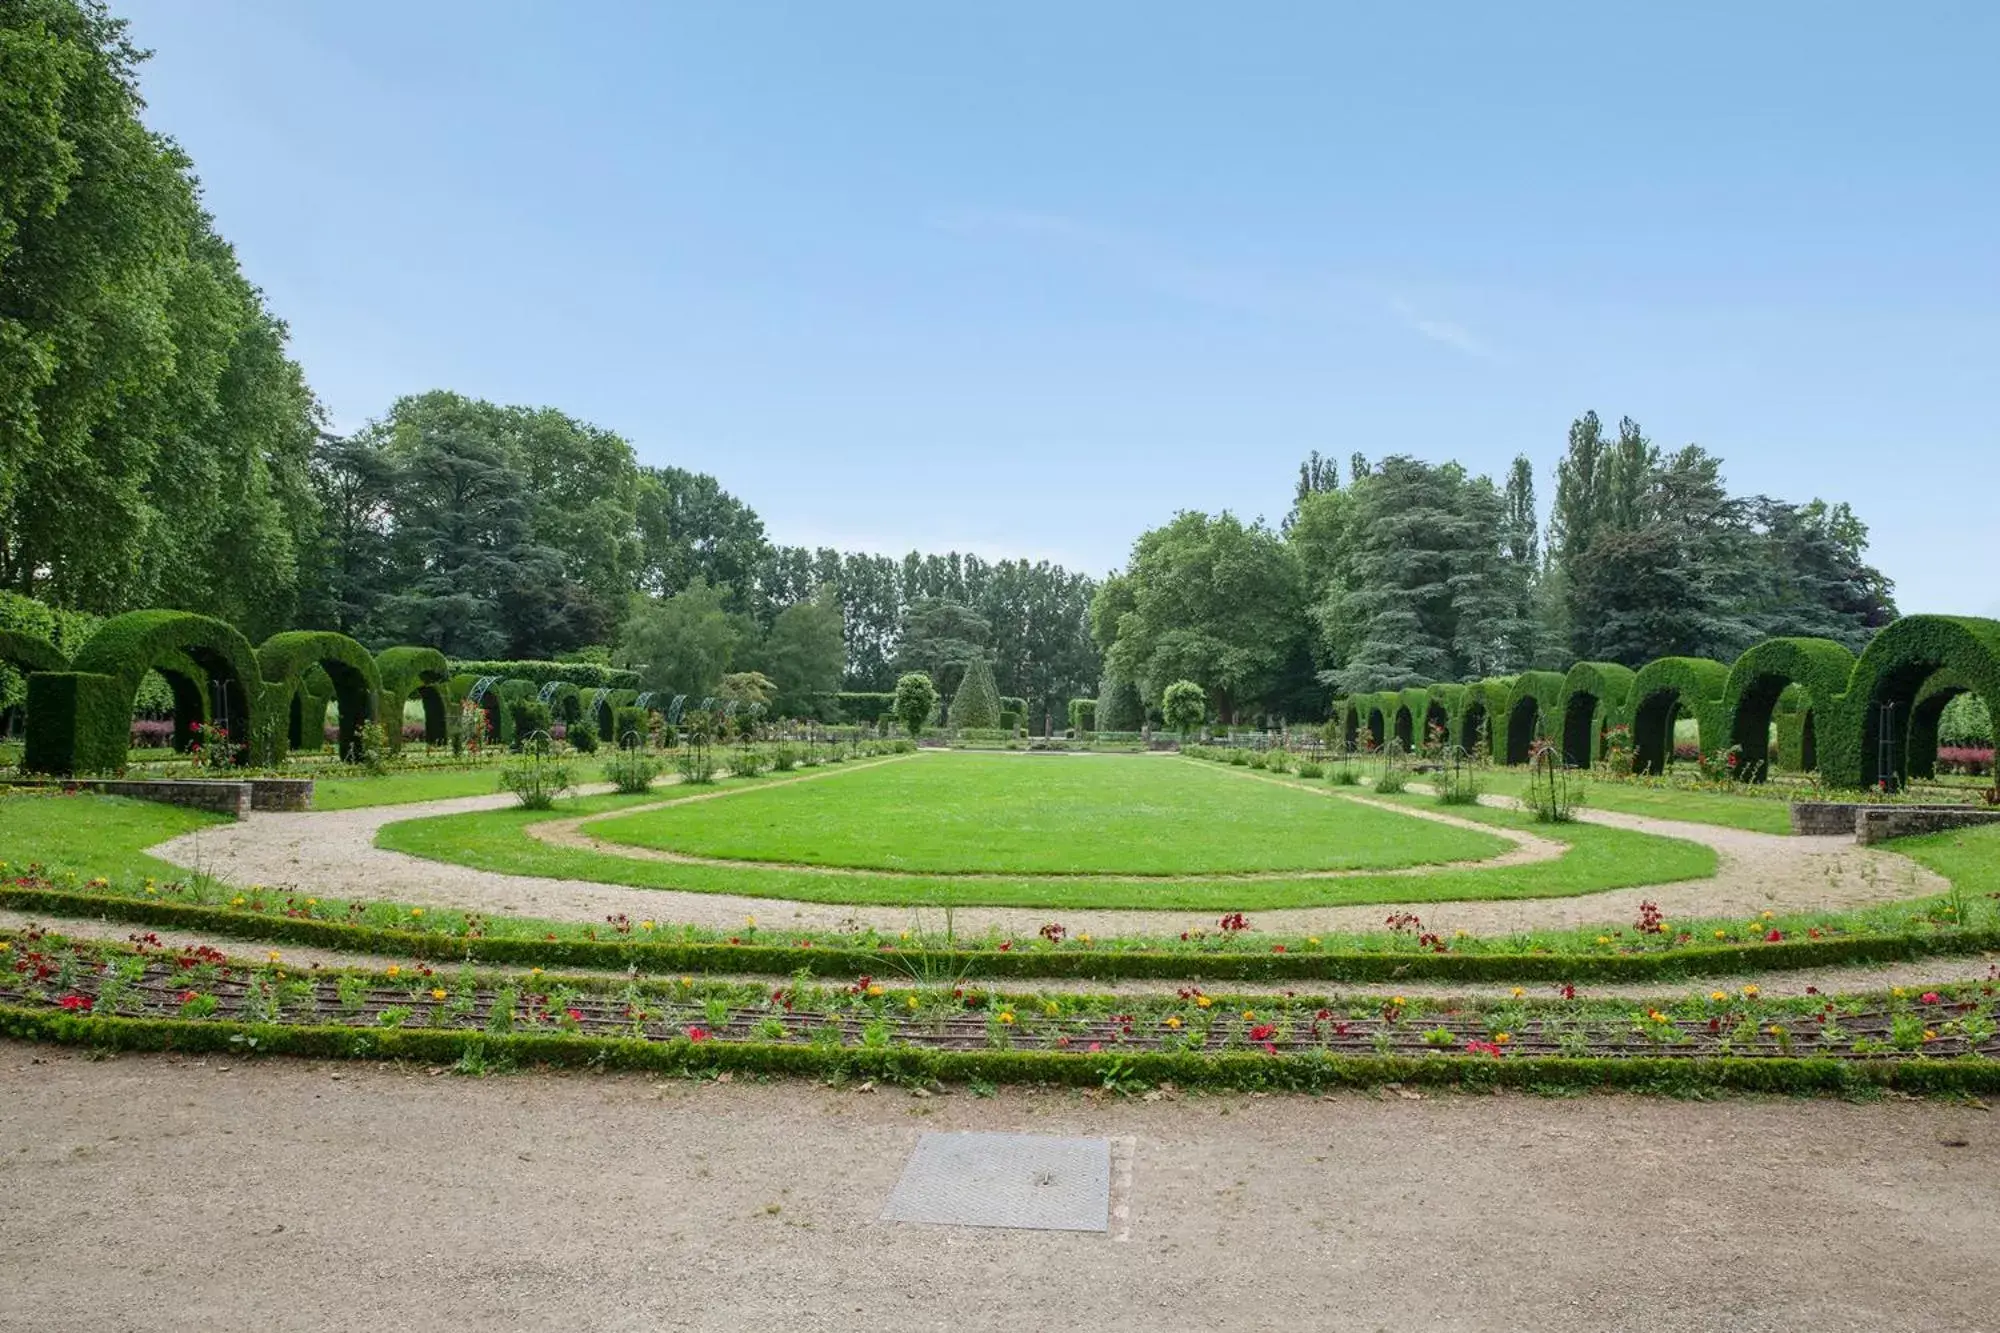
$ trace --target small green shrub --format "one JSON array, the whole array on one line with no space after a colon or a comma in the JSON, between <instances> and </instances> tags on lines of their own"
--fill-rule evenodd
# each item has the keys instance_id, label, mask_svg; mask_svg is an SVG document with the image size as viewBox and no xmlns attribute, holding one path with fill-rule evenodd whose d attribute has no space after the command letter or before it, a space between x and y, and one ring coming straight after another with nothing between
<instances>
[{"instance_id":1,"label":"small green shrub","mask_svg":"<svg viewBox=\"0 0 2000 1333\"><path fill-rule=\"evenodd\" d=\"M748 745L743 745L736 750L730 761L730 771L735 776L745 778L755 777L765 771L768 765L766 758L761 752Z\"/></svg>"},{"instance_id":2,"label":"small green shrub","mask_svg":"<svg viewBox=\"0 0 2000 1333\"><path fill-rule=\"evenodd\" d=\"M613 735L604 739L621 748L630 744L636 739L636 743L642 746L648 744L650 732L650 718L648 710L630 706L621 706L613 710Z\"/></svg>"},{"instance_id":3,"label":"small green shrub","mask_svg":"<svg viewBox=\"0 0 2000 1333\"><path fill-rule=\"evenodd\" d=\"M567 764L549 759L539 752L531 752L511 761L504 767L500 775L501 788L515 795L523 808L534 810L551 810L557 797L573 788L571 770Z\"/></svg>"},{"instance_id":4,"label":"small green shrub","mask_svg":"<svg viewBox=\"0 0 2000 1333\"><path fill-rule=\"evenodd\" d=\"M527 748L536 733L552 734L553 720L549 707L538 699L530 697L518 697L508 701L507 706L513 725L513 748L518 751Z\"/></svg>"},{"instance_id":5,"label":"small green shrub","mask_svg":"<svg viewBox=\"0 0 2000 1333\"><path fill-rule=\"evenodd\" d=\"M580 720L568 725L566 732L566 740L578 753L591 754L597 750L599 739L594 725L589 720Z\"/></svg>"},{"instance_id":6,"label":"small green shrub","mask_svg":"<svg viewBox=\"0 0 2000 1333\"><path fill-rule=\"evenodd\" d=\"M1356 786L1360 784L1361 774L1351 761L1344 760L1334 764L1329 771L1328 779L1334 786Z\"/></svg>"},{"instance_id":7,"label":"small green shrub","mask_svg":"<svg viewBox=\"0 0 2000 1333\"><path fill-rule=\"evenodd\" d=\"M676 768L683 782L688 784L701 785L712 784L716 779L718 766L711 749L705 746L687 746L679 752L676 759Z\"/></svg>"},{"instance_id":8,"label":"small green shrub","mask_svg":"<svg viewBox=\"0 0 2000 1333\"><path fill-rule=\"evenodd\" d=\"M1228 762L1234 766L1250 766L1252 757L1249 753L1240 749L1234 749L1229 752Z\"/></svg>"},{"instance_id":9,"label":"small green shrub","mask_svg":"<svg viewBox=\"0 0 2000 1333\"><path fill-rule=\"evenodd\" d=\"M613 749L604 764L605 777L614 784L619 792L629 794L646 792L663 769L657 755L636 747Z\"/></svg>"},{"instance_id":10,"label":"small green shrub","mask_svg":"<svg viewBox=\"0 0 2000 1333\"><path fill-rule=\"evenodd\" d=\"M1267 756L1261 753L1252 752L1247 755L1245 762L1247 767L1256 770L1265 770L1268 765Z\"/></svg>"},{"instance_id":11,"label":"small green shrub","mask_svg":"<svg viewBox=\"0 0 2000 1333\"><path fill-rule=\"evenodd\" d=\"M772 756L772 768L778 772L790 772L801 763L801 754L792 745L780 743L774 750Z\"/></svg>"},{"instance_id":12,"label":"small green shrub","mask_svg":"<svg viewBox=\"0 0 2000 1333\"><path fill-rule=\"evenodd\" d=\"M1310 760L1304 760L1299 763L1297 773L1300 778L1317 780L1324 776L1324 768L1320 763Z\"/></svg>"}]
</instances>

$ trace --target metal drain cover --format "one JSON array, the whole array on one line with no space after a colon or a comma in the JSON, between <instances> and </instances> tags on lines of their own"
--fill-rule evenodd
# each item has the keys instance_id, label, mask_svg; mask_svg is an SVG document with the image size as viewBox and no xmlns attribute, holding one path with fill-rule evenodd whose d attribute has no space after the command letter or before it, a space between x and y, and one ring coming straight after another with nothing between
<instances>
[{"instance_id":1,"label":"metal drain cover","mask_svg":"<svg viewBox=\"0 0 2000 1333\"><path fill-rule=\"evenodd\" d=\"M961 1226L1106 1232L1110 1213L1111 1151L1109 1140L996 1133L924 1133L881 1213L882 1220Z\"/></svg>"}]
</instances>

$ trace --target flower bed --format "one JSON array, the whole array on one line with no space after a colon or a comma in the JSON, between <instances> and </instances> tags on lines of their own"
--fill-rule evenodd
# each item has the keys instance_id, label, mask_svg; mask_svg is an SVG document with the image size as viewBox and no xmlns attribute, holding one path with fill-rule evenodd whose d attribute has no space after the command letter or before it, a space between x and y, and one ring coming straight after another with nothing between
<instances>
[{"instance_id":1,"label":"flower bed","mask_svg":"<svg viewBox=\"0 0 2000 1333\"><path fill-rule=\"evenodd\" d=\"M1390 1080L1718 1086L1841 1089L1870 1084L1966 1090L2000 1088L1999 1005L1992 982L1882 995L1763 1000L1754 985L1658 1007L1581 999L1567 986L1553 998L1482 1003L1263 995L1212 996L1193 986L1164 997L1030 995L955 985L893 988L863 976L846 985L755 986L701 981L488 976L472 970L297 971L275 953L253 965L205 948L164 951L140 935L130 947L84 944L32 932L0 936L0 1032L111 1047L430 1059L494 1058L664 1068L753 1068L784 1072L871 1071L925 1078L979 1077L1058 1082L1173 1081L1186 1086L1325 1086ZM1638 1079L1602 1067L1635 1065Z\"/></svg>"}]
</instances>

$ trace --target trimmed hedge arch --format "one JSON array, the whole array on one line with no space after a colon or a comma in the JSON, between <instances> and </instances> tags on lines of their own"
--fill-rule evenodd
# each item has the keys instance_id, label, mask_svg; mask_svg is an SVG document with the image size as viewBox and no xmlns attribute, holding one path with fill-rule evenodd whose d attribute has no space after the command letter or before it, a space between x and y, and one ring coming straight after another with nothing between
<instances>
[{"instance_id":1,"label":"trimmed hedge arch","mask_svg":"<svg viewBox=\"0 0 2000 1333\"><path fill-rule=\"evenodd\" d=\"M448 742L452 671L446 657L435 648L405 646L389 648L376 655L375 662L381 685L381 709L392 753L402 746L402 720L405 704L414 697L422 702L424 713L424 742L429 745L442 745Z\"/></svg>"},{"instance_id":2,"label":"trimmed hedge arch","mask_svg":"<svg viewBox=\"0 0 2000 1333\"><path fill-rule=\"evenodd\" d=\"M36 672L61 672L69 667L69 660L51 641L39 635L19 630L0 628L0 663L10 666L25 674Z\"/></svg>"},{"instance_id":3,"label":"trimmed hedge arch","mask_svg":"<svg viewBox=\"0 0 2000 1333\"><path fill-rule=\"evenodd\" d=\"M1913 717L1920 691L1940 674L1981 696L1992 710L2000 710L2000 621L1968 617L1910 616L1891 623L1876 635L1855 665L1838 746L1824 727L1817 740L1822 772L1844 786L1849 772L1859 775L1855 786L1900 788L1909 775ZM1929 736L1934 754L1935 723Z\"/></svg>"},{"instance_id":4,"label":"trimmed hedge arch","mask_svg":"<svg viewBox=\"0 0 2000 1333\"><path fill-rule=\"evenodd\" d=\"M175 667L181 658L201 669L204 702L212 694L221 702L222 721L235 741L255 735L263 683L256 655L242 635L224 621L186 612L154 610L127 613L104 621L78 651L68 670L30 674L27 740L24 770L57 773L116 771L125 766L133 708L140 684L149 670ZM183 687L176 686L178 716Z\"/></svg>"},{"instance_id":5,"label":"trimmed hedge arch","mask_svg":"<svg viewBox=\"0 0 2000 1333\"><path fill-rule=\"evenodd\" d=\"M1444 746L1455 744L1453 720L1458 714L1467 686L1447 683L1430 686L1427 691L1428 701L1423 720L1421 735L1427 745L1433 732L1439 735Z\"/></svg>"},{"instance_id":6,"label":"trimmed hedge arch","mask_svg":"<svg viewBox=\"0 0 2000 1333\"><path fill-rule=\"evenodd\" d=\"M1931 778L1936 775L1938 734L1944 710L1951 701L1961 695L1977 692L1971 682L1954 672L1945 671L1933 676L1918 693L1910 710L1906 748L1909 777ZM1781 718L1781 741L1784 735Z\"/></svg>"},{"instance_id":7,"label":"trimmed hedge arch","mask_svg":"<svg viewBox=\"0 0 2000 1333\"><path fill-rule=\"evenodd\" d=\"M1487 679L1462 687L1449 724L1453 742L1469 753L1478 753L1483 743L1488 754L1498 756L1504 753L1504 732L1496 736L1494 719L1506 719L1509 699L1516 677Z\"/></svg>"},{"instance_id":8,"label":"trimmed hedge arch","mask_svg":"<svg viewBox=\"0 0 2000 1333\"><path fill-rule=\"evenodd\" d=\"M567 681L549 681L540 685L535 696L549 707L552 719L568 725L582 719L584 711L581 693L577 686Z\"/></svg>"},{"instance_id":9,"label":"trimmed hedge arch","mask_svg":"<svg viewBox=\"0 0 2000 1333\"><path fill-rule=\"evenodd\" d=\"M451 699L474 703L484 716L484 734L478 738L480 744L510 744L513 737L513 724L499 689L506 683L497 677L461 673L452 677L448 685Z\"/></svg>"},{"instance_id":10,"label":"trimmed hedge arch","mask_svg":"<svg viewBox=\"0 0 2000 1333\"><path fill-rule=\"evenodd\" d=\"M1429 702L1429 691L1427 687L1409 687L1388 693L1393 702L1390 710L1394 720L1392 729L1394 736L1401 744L1405 753L1414 753L1423 742L1423 724L1428 712Z\"/></svg>"},{"instance_id":11,"label":"trimmed hedge arch","mask_svg":"<svg viewBox=\"0 0 2000 1333\"><path fill-rule=\"evenodd\" d=\"M1578 662L1566 673L1558 712L1563 758L1567 765L1588 767L1602 757L1604 731L1623 722L1635 673L1621 664L1598 662Z\"/></svg>"},{"instance_id":12,"label":"trimmed hedge arch","mask_svg":"<svg viewBox=\"0 0 2000 1333\"><path fill-rule=\"evenodd\" d=\"M1731 670L1712 658L1668 657L1650 662L1633 675L1624 716L1633 733L1635 771L1643 774L1662 775L1673 759L1675 723L1683 711L1693 716L1697 721L1698 747L1705 753L1718 746L1719 739L1726 732L1721 707Z\"/></svg>"},{"instance_id":13,"label":"trimmed hedge arch","mask_svg":"<svg viewBox=\"0 0 2000 1333\"><path fill-rule=\"evenodd\" d=\"M1858 737L1841 738L1845 728L1844 700L1855 666L1855 657L1844 646L1829 640L1810 638L1777 638L1759 644L1746 651L1730 670L1718 712L1727 720L1727 741L1741 751L1738 772L1753 781L1762 780L1768 773L1771 720L1780 696L1790 686L1798 686L1816 720L1816 755L1833 786L1859 786Z\"/></svg>"},{"instance_id":14,"label":"trimmed hedge arch","mask_svg":"<svg viewBox=\"0 0 2000 1333\"><path fill-rule=\"evenodd\" d=\"M353 759L359 752L361 727L379 715L380 677L375 659L362 645L348 636L333 632L293 631L274 635L257 648L257 658L264 682L263 708L267 722L255 739L253 754L260 764L281 761L293 745L317 749L325 715L323 706L316 711L307 702L319 696L307 684L309 669L317 666L330 679L339 715L337 753L344 759Z\"/></svg>"},{"instance_id":15,"label":"trimmed hedge arch","mask_svg":"<svg viewBox=\"0 0 2000 1333\"><path fill-rule=\"evenodd\" d=\"M1565 675L1550 671L1527 671L1518 676L1509 690L1505 711L1504 753L1503 762L1510 765L1527 763L1533 743L1538 739L1552 739L1560 722Z\"/></svg>"}]
</instances>

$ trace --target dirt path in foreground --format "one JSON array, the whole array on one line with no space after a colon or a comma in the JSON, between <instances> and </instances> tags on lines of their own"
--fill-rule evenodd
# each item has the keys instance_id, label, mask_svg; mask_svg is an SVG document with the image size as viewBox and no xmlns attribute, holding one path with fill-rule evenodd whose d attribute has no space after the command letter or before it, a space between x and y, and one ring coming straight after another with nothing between
<instances>
[{"instance_id":1,"label":"dirt path in foreground","mask_svg":"<svg viewBox=\"0 0 2000 1333\"><path fill-rule=\"evenodd\" d=\"M361 1064L128 1057L99 1062L68 1051L0 1042L0 1139L12 1206L0 1212L0 1329L691 1329L1192 1330L1324 1329L1925 1331L1990 1328L2000 1286L1987 1252L2000 1212L2000 1124L1980 1106L1928 1102L1541 1100L1523 1096L1164 1097L1154 1102L1005 1089L993 1098L781 1084L659 1082L636 1076L528 1075L474 1081ZM885 1224L877 1216L921 1132L953 1129L1130 1138L1129 1236Z\"/></svg>"},{"instance_id":2,"label":"dirt path in foreground","mask_svg":"<svg viewBox=\"0 0 2000 1333\"><path fill-rule=\"evenodd\" d=\"M942 929L940 911L898 906L843 906L736 895L635 888L545 877L509 875L412 857L373 846L375 831L388 822L505 806L513 798L500 795L344 811L261 815L180 837L153 849L155 856L229 880L331 896L376 898L564 920L598 920L617 913L731 930L753 916L766 929L820 933L866 925L897 932L920 920L926 929ZM1669 920L1837 909L1943 892L1944 879L1895 852L1857 846L1847 837L1793 837L1605 812L1587 812L1588 820L1705 843L1719 852L1716 877L1559 898L1298 908L1254 913L1257 928L1292 933L1377 930L1397 910L1417 913L1428 928L1490 936L1532 929L1633 922L1641 900L1656 901ZM1207 912L959 908L953 916L958 932L1031 935L1051 919L1092 935L1171 934L1215 925Z\"/></svg>"}]
</instances>

